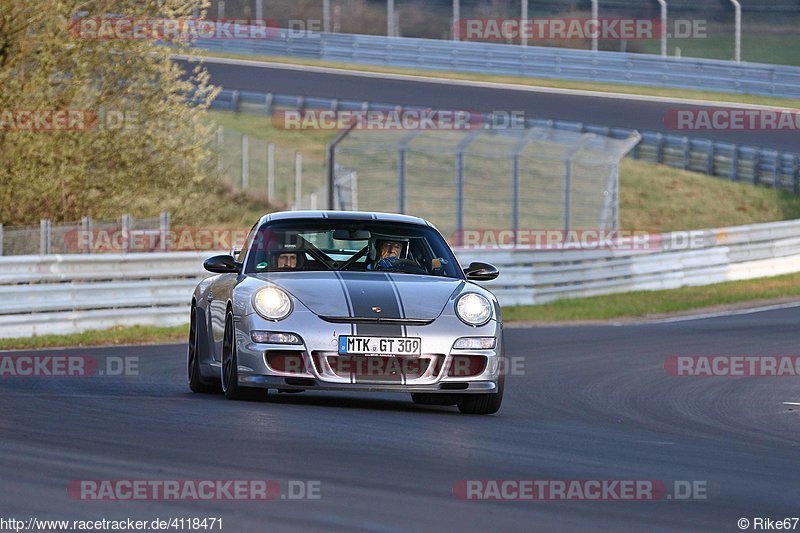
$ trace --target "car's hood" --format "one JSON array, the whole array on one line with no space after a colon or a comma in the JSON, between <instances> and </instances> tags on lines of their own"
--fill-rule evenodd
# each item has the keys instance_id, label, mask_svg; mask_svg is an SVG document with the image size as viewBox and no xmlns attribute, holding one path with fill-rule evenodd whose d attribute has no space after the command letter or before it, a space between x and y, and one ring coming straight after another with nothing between
<instances>
[{"instance_id":1,"label":"car's hood","mask_svg":"<svg viewBox=\"0 0 800 533\"><path fill-rule=\"evenodd\" d=\"M400 318L426 320L435 319L441 314L449 299L463 288L465 282L459 279L383 272L291 272L262 274L255 277L275 284L284 289L298 299L316 315L328 317L380 318L385 319Z\"/></svg>"}]
</instances>

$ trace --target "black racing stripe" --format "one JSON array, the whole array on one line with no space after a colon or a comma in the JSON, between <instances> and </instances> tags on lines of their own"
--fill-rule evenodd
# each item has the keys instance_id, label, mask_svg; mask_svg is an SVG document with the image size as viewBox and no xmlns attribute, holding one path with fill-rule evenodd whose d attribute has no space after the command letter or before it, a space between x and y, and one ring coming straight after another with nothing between
<instances>
[{"instance_id":1,"label":"black racing stripe","mask_svg":"<svg viewBox=\"0 0 800 533\"><path fill-rule=\"evenodd\" d=\"M399 307L400 314L402 318L406 318L406 315L401 295L400 294L399 289L394 279L391 275L387 273L387 277L392 287L397 302ZM407 328L404 324L402 327L402 332L403 336L407 336Z\"/></svg>"},{"instance_id":2,"label":"black racing stripe","mask_svg":"<svg viewBox=\"0 0 800 533\"><path fill-rule=\"evenodd\" d=\"M340 272L338 271L334 271L335 276L339 279L346 303L348 309L348 313L351 318L353 315L353 308L350 296L344 281ZM350 334L356 334L356 324L350 324Z\"/></svg>"},{"instance_id":3,"label":"black racing stripe","mask_svg":"<svg viewBox=\"0 0 800 533\"><path fill-rule=\"evenodd\" d=\"M393 288L386 274L377 272L371 273L362 273L354 272L341 275L351 301L353 316L357 318L402 318L399 305ZM401 324L361 323L357 325L358 335L378 336L402 336L403 332ZM381 307L381 313L377 314L371 309L375 306Z\"/></svg>"}]
</instances>

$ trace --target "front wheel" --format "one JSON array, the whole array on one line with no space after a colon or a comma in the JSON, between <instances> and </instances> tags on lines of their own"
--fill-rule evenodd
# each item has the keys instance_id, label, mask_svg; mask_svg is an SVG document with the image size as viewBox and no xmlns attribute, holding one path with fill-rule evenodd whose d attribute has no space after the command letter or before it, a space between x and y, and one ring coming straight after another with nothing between
<instances>
[{"instance_id":1,"label":"front wheel","mask_svg":"<svg viewBox=\"0 0 800 533\"><path fill-rule=\"evenodd\" d=\"M196 307L193 305L191 309L190 326L187 354L187 363L188 383L190 390L196 393L217 393L220 389L219 384L206 381L200 373L199 351L199 345L200 339L198 330L197 315Z\"/></svg>"},{"instance_id":2,"label":"front wheel","mask_svg":"<svg viewBox=\"0 0 800 533\"><path fill-rule=\"evenodd\" d=\"M267 390L248 387L243 387L238 384L238 359L235 338L233 314L231 310L227 311L223 341L221 376L222 391L227 399L236 400L247 400L252 401L265 400L267 395Z\"/></svg>"},{"instance_id":3,"label":"front wheel","mask_svg":"<svg viewBox=\"0 0 800 533\"><path fill-rule=\"evenodd\" d=\"M496 413L499 409L502 402L504 390L504 375L502 372L497 383L497 392L493 393L467 395L463 395L462 399L458 404L458 408L461 413L470 414L477 414L484 415Z\"/></svg>"}]
</instances>

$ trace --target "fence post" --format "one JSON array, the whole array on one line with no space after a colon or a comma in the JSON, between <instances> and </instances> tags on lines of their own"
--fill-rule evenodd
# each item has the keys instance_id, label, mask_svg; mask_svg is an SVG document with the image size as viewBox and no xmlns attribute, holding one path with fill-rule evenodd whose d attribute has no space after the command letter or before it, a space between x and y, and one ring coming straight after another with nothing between
<instances>
[{"instance_id":1,"label":"fence post","mask_svg":"<svg viewBox=\"0 0 800 533\"><path fill-rule=\"evenodd\" d=\"M160 251L168 251L168 235L170 230L171 222L171 218L169 212L160 212Z\"/></svg>"},{"instance_id":2,"label":"fence post","mask_svg":"<svg viewBox=\"0 0 800 533\"><path fill-rule=\"evenodd\" d=\"M40 219L40 255L49 255L51 248L51 223L50 219Z\"/></svg>"},{"instance_id":3,"label":"fence post","mask_svg":"<svg viewBox=\"0 0 800 533\"><path fill-rule=\"evenodd\" d=\"M455 167L456 179L456 209L455 232L456 237L455 242L455 246L461 246L463 243L464 217L464 191L465 187L464 170L464 151L459 149L456 155Z\"/></svg>"},{"instance_id":4,"label":"fence post","mask_svg":"<svg viewBox=\"0 0 800 533\"><path fill-rule=\"evenodd\" d=\"M132 217L128 214L123 214L121 217L121 230L123 241L123 252L127 254L130 250L130 232L132 224Z\"/></svg>"},{"instance_id":5,"label":"fence post","mask_svg":"<svg viewBox=\"0 0 800 533\"><path fill-rule=\"evenodd\" d=\"M263 20L263 0L255 0L255 4L256 18L259 21Z\"/></svg>"},{"instance_id":6,"label":"fence post","mask_svg":"<svg viewBox=\"0 0 800 533\"><path fill-rule=\"evenodd\" d=\"M336 147L353 129L357 123L354 119L347 128L343 130L327 145L326 150L325 170L326 176L327 209L331 210L335 210L335 194L336 154Z\"/></svg>"},{"instance_id":7,"label":"fence post","mask_svg":"<svg viewBox=\"0 0 800 533\"><path fill-rule=\"evenodd\" d=\"M405 146L401 146L398 150L397 175L398 207L398 213L405 214L405 161L406 151Z\"/></svg>"},{"instance_id":8,"label":"fence post","mask_svg":"<svg viewBox=\"0 0 800 533\"><path fill-rule=\"evenodd\" d=\"M218 5L217 18L220 19L224 19L225 9L225 2L224 0L220 0L218 1Z\"/></svg>"},{"instance_id":9,"label":"fence post","mask_svg":"<svg viewBox=\"0 0 800 533\"><path fill-rule=\"evenodd\" d=\"M275 168L274 164L275 148L274 144L270 142L267 145L267 203L271 204L275 197L274 182L275 178L274 173Z\"/></svg>"},{"instance_id":10,"label":"fence post","mask_svg":"<svg viewBox=\"0 0 800 533\"><path fill-rule=\"evenodd\" d=\"M0 256L4 255L3 254L3 225L4 224L0 223Z\"/></svg>"},{"instance_id":11,"label":"fence post","mask_svg":"<svg viewBox=\"0 0 800 533\"><path fill-rule=\"evenodd\" d=\"M217 130L217 171L219 176L222 177L223 169L223 161L222 157L224 140L224 127L220 125Z\"/></svg>"},{"instance_id":12,"label":"fence post","mask_svg":"<svg viewBox=\"0 0 800 533\"><path fill-rule=\"evenodd\" d=\"M294 208L295 210L300 208L302 189L302 153L299 151L295 151L295 204Z\"/></svg>"},{"instance_id":13,"label":"fence post","mask_svg":"<svg viewBox=\"0 0 800 533\"><path fill-rule=\"evenodd\" d=\"M730 181L737 181L738 177L738 152L739 154L738 146L734 144L733 146L731 160L731 170Z\"/></svg>"},{"instance_id":14,"label":"fence post","mask_svg":"<svg viewBox=\"0 0 800 533\"><path fill-rule=\"evenodd\" d=\"M249 138L247 134L242 134L242 144L241 148L242 152L241 173L241 184L242 190L246 190L249 186Z\"/></svg>"},{"instance_id":15,"label":"fence post","mask_svg":"<svg viewBox=\"0 0 800 533\"><path fill-rule=\"evenodd\" d=\"M795 195L800 194L800 156L794 154L793 159L793 169L792 173L793 179L793 191ZM1 224L0 227L0 256L2 253L2 243L1 236L2 238Z\"/></svg>"},{"instance_id":16,"label":"fence post","mask_svg":"<svg viewBox=\"0 0 800 533\"><path fill-rule=\"evenodd\" d=\"M85 216L81 220L81 237L79 242L81 253L92 253L92 243L93 239L92 230L92 222L91 217Z\"/></svg>"},{"instance_id":17,"label":"fence post","mask_svg":"<svg viewBox=\"0 0 800 533\"><path fill-rule=\"evenodd\" d=\"M398 143L398 167L397 171L398 175L398 213L405 214L405 194L406 190L405 186L406 172L406 151L408 146L416 136L420 134L420 130L412 130L401 139Z\"/></svg>"}]
</instances>

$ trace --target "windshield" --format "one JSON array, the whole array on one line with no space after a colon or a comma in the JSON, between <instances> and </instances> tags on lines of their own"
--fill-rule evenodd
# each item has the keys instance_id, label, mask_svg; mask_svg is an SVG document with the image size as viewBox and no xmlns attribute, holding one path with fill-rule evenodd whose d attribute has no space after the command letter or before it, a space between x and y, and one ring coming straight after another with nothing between
<instances>
[{"instance_id":1,"label":"windshield","mask_svg":"<svg viewBox=\"0 0 800 533\"><path fill-rule=\"evenodd\" d=\"M244 273L253 274L272 272L309 271L338 271L391 272L459 278L464 277L455 257L442 236L434 228L414 224L322 219L318 220L280 221L265 224L252 235Z\"/></svg>"}]
</instances>

